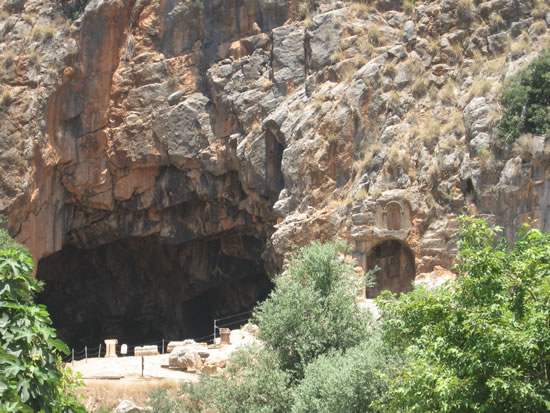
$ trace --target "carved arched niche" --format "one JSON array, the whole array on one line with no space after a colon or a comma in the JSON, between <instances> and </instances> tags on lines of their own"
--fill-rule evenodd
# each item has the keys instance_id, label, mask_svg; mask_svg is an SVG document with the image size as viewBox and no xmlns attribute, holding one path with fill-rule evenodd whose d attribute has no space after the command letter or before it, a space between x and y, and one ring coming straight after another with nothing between
<instances>
[{"instance_id":1,"label":"carved arched niche","mask_svg":"<svg viewBox=\"0 0 550 413\"><path fill-rule=\"evenodd\" d=\"M407 204L399 201L389 201L378 210L377 217L377 227L391 231L396 231L407 230L411 228L410 215L410 211Z\"/></svg>"},{"instance_id":2,"label":"carved arched niche","mask_svg":"<svg viewBox=\"0 0 550 413\"><path fill-rule=\"evenodd\" d=\"M412 290L412 283L415 277L415 264L414 255L411 249L403 243L397 240L387 240L376 245L367 255L367 267L369 271L377 266L380 268L376 275L375 286L366 289L366 298L374 298L380 294L380 292L387 289L395 293L407 292Z\"/></svg>"},{"instance_id":3,"label":"carved arched niche","mask_svg":"<svg viewBox=\"0 0 550 413\"><path fill-rule=\"evenodd\" d=\"M392 202L387 204L385 210L385 218L386 228L389 230L401 230L401 223L403 212L403 210L400 204L396 202Z\"/></svg>"}]
</instances>

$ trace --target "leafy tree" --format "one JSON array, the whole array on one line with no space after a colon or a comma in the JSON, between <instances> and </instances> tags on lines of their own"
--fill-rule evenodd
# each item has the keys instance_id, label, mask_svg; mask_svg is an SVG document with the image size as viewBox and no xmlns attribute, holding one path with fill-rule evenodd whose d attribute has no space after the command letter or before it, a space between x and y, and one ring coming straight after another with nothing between
<instances>
[{"instance_id":1,"label":"leafy tree","mask_svg":"<svg viewBox=\"0 0 550 413\"><path fill-rule=\"evenodd\" d=\"M498 127L498 134L504 141L509 143L514 141L523 133L529 133L550 136L550 50L546 50L533 60L530 65L505 83L502 93L501 102L503 109L503 114Z\"/></svg>"},{"instance_id":2,"label":"leafy tree","mask_svg":"<svg viewBox=\"0 0 550 413\"><path fill-rule=\"evenodd\" d=\"M396 299L387 291L377 300L383 315L384 341L395 349L410 356L412 360L391 382L387 411L458 412L488 412L547 411L550 407L550 262L550 235L533 229L521 231L512 250L497 236L499 228L492 229L485 222L469 217L461 217L462 226L459 232L458 279L452 284L431 290L419 288Z\"/></svg>"},{"instance_id":3,"label":"leafy tree","mask_svg":"<svg viewBox=\"0 0 550 413\"><path fill-rule=\"evenodd\" d=\"M381 340L379 334L374 334L369 340L347 350L343 353L333 352L320 356L306 367L304 379L295 387L292 413L331 413L335 412L358 413L379 411L386 398L387 386L381 373L383 370L387 375L394 371L400 364L398 359L384 348L384 344Z\"/></svg>"},{"instance_id":4,"label":"leafy tree","mask_svg":"<svg viewBox=\"0 0 550 413\"><path fill-rule=\"evenodd\" d=\"M368 335L368 313L359 307L356 299L358 287L352 282L356 277L351 264L342 259L341 254L347 249L344 243L322 243L315 241L309 245L298 250L291 259L288 273L275 278L275 288L269 297L257 307L254 316L259 328L259 338L264 341L267 347L278 355L283 370L290 371L295 379L301 379L306 366L317 357L332 350L342 350L352 347L365 340Z\"/></svg>"},{"instance_id":5,"label":"leafy tree","mask_svg":"<svg viewBox=\"0 0 550 413\"><path fill-rule=\"evenodd\" d=\"M34 298L35 294L41 291L41 284L30 276L33 266L31 256L22 249L5 249L0 251L0 412L85 412L84 408L76 399L74 392L78 383L70 372L63 369L58 352L68 354L69 350L63 342L55 338L55 331L51 326L51 321L44 305L35 305Z\"/></svg>"}]
</instances>

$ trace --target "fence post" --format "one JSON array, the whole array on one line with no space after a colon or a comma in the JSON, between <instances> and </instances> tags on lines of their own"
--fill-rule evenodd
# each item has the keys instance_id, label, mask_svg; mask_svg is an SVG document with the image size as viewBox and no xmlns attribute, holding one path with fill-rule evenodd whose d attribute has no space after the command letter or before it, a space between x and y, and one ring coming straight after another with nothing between
<instances>
[{"instance_id":1,"label":"fence post","mask_svg":"<svg viewBox=\"0 0 550 413\"><path fill-rule=\"evenodd\" d=\"M85 346L85 359L87 364L87 357L88 359L87 354L87 346Z\"/></svg>"},{"instance_id":2,"label":"fence post","mask_svg":"<svg viewBox=\"0 0 550 413\"><path fill-rule=\"evenodd\" d=\"M164 354L164 337L162 340L162 354Z\"/></svg>"},{"instance_id":3,"label":"fence post","mask_svg":"<svg viewBox=\"0 0 550 413\"><path fill-rule=\"evenodd\" d=\"M101 342L99 346L98 358L101 358Z\"/></svg>"},{"instance_id":4,"label":"fence post","mask_svg":"<svg viewBox=\"0 0 550 413\"><path fill-rule=\"evenodd\" d=\"M144 372L144 356L141 356L141 375L143 378Z\"/></svg>"},{"instance_id":5,"label":"fence post","mask_svg":"<svg viewBox=\"0 0 550 413\"><path fill-rule=\"evenodd\" d=\"M216 319L214 319L214 332L213 337L214 335L213 341L214 346L216 343L215 344L216 340Z\"/></svg>"},{"instance_id":6,"label":"fence post","mask_svg":"<svg viewBox=\"0 0 550 413\"><path fill-rule=\"evenodd\" d=\"M72 350L72 358L71 363L75 362L74 361L74 347Z\"/></svg>"}]
</instances>

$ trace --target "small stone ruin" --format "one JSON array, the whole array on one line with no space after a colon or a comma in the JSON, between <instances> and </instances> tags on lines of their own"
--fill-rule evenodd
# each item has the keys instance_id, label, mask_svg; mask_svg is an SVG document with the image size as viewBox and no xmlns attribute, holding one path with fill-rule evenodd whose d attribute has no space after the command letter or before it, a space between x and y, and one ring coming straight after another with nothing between
<instances>
[{"instance_id":1,"label":"small stone ruin","mask_svg":"<svg viewBox=\"0 0 550 413\"><path fill-rule=\"evenodd\" d=\"M157 355L159 354L158 347L157 345L151 345L147 346L135 347L134 351L134 355L137 356L146 356Z\"/></svg>"}]
</instances>

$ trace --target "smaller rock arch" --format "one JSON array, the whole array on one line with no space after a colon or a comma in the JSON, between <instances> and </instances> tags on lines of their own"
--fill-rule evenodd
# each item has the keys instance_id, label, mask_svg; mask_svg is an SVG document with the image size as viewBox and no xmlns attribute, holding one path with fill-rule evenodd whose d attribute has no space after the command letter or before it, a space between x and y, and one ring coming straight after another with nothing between
<instances>
[{"instance_id":1,"label":"smaller rock arch","mask_svg":"<svg viewBox=\"0 0 550 413\"><path fill-rule=\"evenodd\" d=\"M366 289L366 298L374 298L380 294L380 292L387 289L395 293L407 292L412 290L413 286L413 282L416 274L414 255L411 249L405 244L397 240L386 240L376 245L367 255L367 266L368 270L373 270L377 265L380 269L376 274L375 286Z\"/></svg>"},{"instance_id":2,"label":"smaller rock arch","mask_svg":"<svg viewBox=\"0 0 550 413\"><path fill-rule=\"evenodd\" d=\"M386 226L387 230L402 230L402 219L404 215L404 211L402 205L398 202L392 201L385 205L384 212L384 219Z\"/></svg>"}]
</instances>

